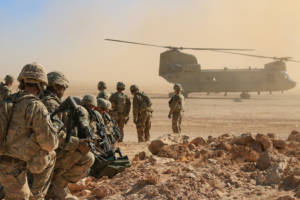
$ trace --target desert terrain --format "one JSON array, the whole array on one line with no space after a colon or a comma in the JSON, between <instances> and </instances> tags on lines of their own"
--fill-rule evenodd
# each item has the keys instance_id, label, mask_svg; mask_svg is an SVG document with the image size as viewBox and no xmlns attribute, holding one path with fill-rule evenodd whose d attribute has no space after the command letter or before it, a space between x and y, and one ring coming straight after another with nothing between
<instances>
[{"instance_id":1,"label":"desert terrain","mask_svg":"<svg viewBox=\"0 0 300 200\"><path fill-rule=\"evenodd\" d=\"M191 137L191 138L199 136L207 138L209 135L216 136L227 133L234 134L238 134L250 132L255 133L274 133L285 139L292 130L300 130L300 94L297 90L287 92L283 94L278 92L271 95L264 93L259 96L252 92L251 99L238 101L239 93L228 94L225 98L222 94L214 94L207 96L204 94L191 94L190 98L186 99L184 117L182 125L182 133ZM167 94L158 94L147 92L152 97L153 111L154 109L152 120L151 139L154 139L164 134L171 132L171 121L167 116L169 111ZM125 127L125 141L137 142L136 130L132 120L132 115L130 115L131 119ZM96 94L95 88L89 88L81 89L77 88L66 92L69 95L82 96L87 93Z\"/></svg>"},{"instance_id":2,"label":"desert terrain","mask_svg":"<svg viewBox=\"0 0 300 200\"><path fill-rule=\"evenodd\" d=\"M266 94L259 95L253 94L251 100L238 100L238 94L230 94L225 97L221 94L208 96L201 94L192 94L185 102L185 111L181 135L171 134L171 121L167 118L168 110L168 98L166 94L160 94L150 93L154 110L152 120L151 141L146 143L137 143L137 139L135 127L131 119L125 128L125 141L119 145L123 153L129 156L132 166L111 179L106 178L96 179L89 177L76 184L69 185L72 192L82 199L196 199L263 199L286 200L295 199L300 196L300 172L298 155L300 138L299 128L300 118L299 93L291 91L285 94L276 93L272 95ZM97 94L91 89L86 88L81 90L69 90L67 95L82 96L87 93Z\"/></svg>"}]
</instances>

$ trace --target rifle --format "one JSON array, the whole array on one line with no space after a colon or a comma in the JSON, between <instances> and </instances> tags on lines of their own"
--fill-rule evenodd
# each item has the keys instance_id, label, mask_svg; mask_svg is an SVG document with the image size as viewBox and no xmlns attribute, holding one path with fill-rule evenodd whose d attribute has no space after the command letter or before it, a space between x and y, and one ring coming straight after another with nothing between
<instances>
[{"instance_id":1,"label":"rifle","mask_svg":"<svg viewBox=\"0 0 300 200\"><path fill-rule=\"evenodd\" d=\"M113 127L112 125L113 131L113 136L116 141L114 141L114 143L120 139L121 135L120 131L117 125L116 125L114 120L112 120L110 116L109 116L105 111L102 115L105 120L111 123L112 123Z\"/></svg>"},{"instance_id":2,"label":"rifle","mask_svg":"<svg viewBox=\"0 0 300 200\"><path fill-rule=\"evenodd\" d=\"M59 113L68 111L69 113L68 120L69 118L69 124L65 141L68 143L75 127L77 126L79 129L78 137L81 139L89 139L88 144L92 153L95 155L96 159L105 160L97 151L96 147L94 143L96 139L93 132L90 128L90 127L85 124L81 123L83 122L79 120L79 117L84 115L81 110L72 96L69 96L66 100L62 102L60 106L51 114L51 116L52 120L54 116Z\"/></svg>"}]
</instances>

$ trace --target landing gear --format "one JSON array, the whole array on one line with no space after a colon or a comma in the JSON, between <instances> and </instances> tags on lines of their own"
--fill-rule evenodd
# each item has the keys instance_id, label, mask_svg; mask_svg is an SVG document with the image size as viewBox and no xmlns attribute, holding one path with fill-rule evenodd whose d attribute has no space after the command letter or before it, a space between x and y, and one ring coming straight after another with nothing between
<instances>
[{"instance_id":1,"label":"landing gear","mask_svg":"<svg viewBox=\"0 0 300 200\"><path fill-rule=\"evenodd\" d=\"M240 98L243 99L250 99L250 94L247 92L243 92L240 94Z\"/></svg>"}]
</instances>

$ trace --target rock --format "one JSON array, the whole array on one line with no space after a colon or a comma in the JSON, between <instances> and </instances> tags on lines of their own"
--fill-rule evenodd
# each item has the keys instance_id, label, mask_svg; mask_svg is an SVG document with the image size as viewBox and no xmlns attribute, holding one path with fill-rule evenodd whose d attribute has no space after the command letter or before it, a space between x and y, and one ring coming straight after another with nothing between
<instances>
[{"instance_id":1,"label":"rock","mask_svg":"<svg viewBox=\"0 0 300 200\"><path fill-rule=\"evenodd\" d=\"M300 184L295 190L295 196L298 198L300 198Z\"/></svg>"},{"instance_id":2,"label":"rock","mask_svg":"<svg viewBox=\"0 0 300 200\"><path fill-rule=\"evenodd\" d=\"M256 167L261 170L265 170L271 166L271 162L272 162L270 155L270 153L266 151L267 152L263 152L260 156L258 160L257 159Z\"/></svg>"},{"instance_id":3,"label":"rock","mask_svg":"<svg viewBox=\"0 0 300 200\"><path fill-rule=\"evenodd\" d=\"M165 144L169 145L176 144L184 144L188 143L189 136L184 135L175 133L170 133L172 134L167 134L163 135L156 140L160 140Z\"/></svg>"},{"instance_id":4,"label":"rock","mask_svg":"<svg viewBox=\"0 0 300 200\"><path fill-rule=\"evenodd\" d=\"M190 151L194 151L196 148L196 146L192 143L191 142L188 146L188 147Z\"/></svg>"},{"instance_id":5,"label":"rock","mask_svg":"<svg viewBox=\"0 0 300 200\"><path fill-rule=\"evenodd\" d=\"M205 140L201 137L198 137L194 139L191 141L191 144L194 144L196 146L203 146L207 144Z\"/></svg>"},{"instance_id":6,"label":"rock","mask_svg":"<svg viewBox=\"0 0 300 200\"><path fill-rule=\"evenodd\" d=\"M262 144L264 150L265 150L271 147L272 144L270 138L262 134L257 134L255 140L256 138L256 141Z\"/></svg>"},{"instance_id":7,"label":"rock","mask_svg":"<svg viewBox=\"0 0 300 200\"><path fill-rule=\"evenodd\" d=\"M145 180L147 184L151 184L155 185L159 183L160 181L160 175L155 173L150 173L150 174L146 176Z\"/></svg>"},{"instance_id":8,"label":"rock","mask_svg":"<svg viewBox=\"0 0 300 200\"><path fill-rule=\"evenodd\" d=\"M256 185L264 185L265 183L266 178L265 177L262 173L260 173L256 175Z\"/></svg>"},{"instance_id":9,"label":"rock","mask_svg":"<svg viewBox=\"0 0 300 200\"><path fill-rule=\"evenodd\" d=\"M217 149L221 149L224 150L229 151L233 148L232 147L229 143L225 142L221 141L223 142L221 142L218 144L216 146Z\"/></svg>"},{"instance_id":10,"label":"rock","mask_svg":"<svg viewBox=\"0 0 300 200\"><path fill-rule=\"evenodd\" d=\"M285 190L292 190L296 188L300 183L300 177L298 176L297 176L292 175L288 176L284 178L282 183L280 187L284 189Z\"/></svg>"},{"instance_id":11,"label":"rock","mask_svg":"<svg viewBox=\"0 0 300 200\"><path fill-rule=\"evenodd\" d=\"M273 133L268 133L267 136L272 139L275 139L276 137L277 136Z\"/></svg>"},{"instance_id":12,"label":"rock","mask_svg":"<svg viewBox=\"0 0 300 200\"><path fill-rule=\"evenodd\" d=\"M232 159L236 159L244 161L252 162L256 162L258 160L259 156L259 154L255 151L251 149L246 146L236 145L234 145L231 151Z\"/></svg>"},{"instance_id":13,"label":"rock","mask_svg":"<svg viewBox=\"0 0 300 200\"><path fill-rule=\"evenodd\" d=\"M299 132L294 130L295 131L292 131L287 140L289 141L293 141L300 142L300 133Z\"/></svg>"},{"instance_id":14,"label":"rock","mask_svg":"<svg viewBox=\"0 0 300 200\"><path fill-rule=\"evenodd\" d=\"M283 140L273 140L273 144L274 148L279 149L284 149L286 146L286 142Z\"/></svg>"},{"instance_id":15,"label":"rock","mask_svg":"<svg viewBox=\"0 0 300 200\"><path fill-rule=\"evenodd\" d=\"M256 141L255 141L251 144L251 148L257 152L260 153L262 153L263 149L263 148L262 144Z\"/></svg>"},{"instance_id":16,"label":"rock","mask_svg":"<svg viewBox=\"0 0 300 200\"><path fill-rule=\"evenodd\" d=\"M265 184L268 185L279 184L282 178L283 178L284 172L285 167L286 169L287 163L286 161L282 161L282 162L277 163L273 165L269 168L268 167L266 177Z\"/></svg>"},{"instance_id":17,"label":"rock","mask_svg":"<svg viewBox=\"0 0 300 200\"><path fill-rule=\"evenodd\" d=\"M140 152L138 155L139 160L145 160L146 156L146 152L142 151L144 152Z\"/></svg>"},{"instance_id":18,"label":"rock","mask_svg":"<svg viewBox=\"0 0 300 200\"><path fill-rule=\"evenodd\" d=\"M287 195L285 196L283 196L276 199L277 200L294 200L296 199L291 197Z\"/></svg>"},{"instance_id":19,"label":"rock","mask_svg":"<svg viewBox=\"0 0 300 200\"><path fill-rule=\"evenodd\" d=\"M163 141L161 140L153 140L148 147L149 150L152 154L157 155L163 146L165 145Z\"/></svg>"},{"instance_id":20,"label":"rock","mask_svg":"<svg viewBox=\"0 0 300 200\"><path fill-rule=\"evenodd\" d=\"M293 174L293 175L298 176L300 176L300 168L295 168Z\"/></svg>"},{"instance_id":21,"label":"rock","mask_svg":"<svg viewBox=\"0 0 300 200\"><path fill-rule=\"evenodd\" d=\"M251 133L246 133L242 134L242 135L238 137L233 139L232 142L232 144L243 145L249 145L256 140L253 139L255 138L253 138Z\"/></svg>"},{"instance_id":22,"label":"rock","mask_svg":"<svg viewBox=\"0 0 300 200\"><path fill-rule=\"evenodd\" d=\"M99 198L103 198L107 196L109 196L115 194L114 190L109 186L105 185L99 185L98 187L97 185L97 189L96 187L92 192L93 195Z\"/></svg>"}]
</instances>

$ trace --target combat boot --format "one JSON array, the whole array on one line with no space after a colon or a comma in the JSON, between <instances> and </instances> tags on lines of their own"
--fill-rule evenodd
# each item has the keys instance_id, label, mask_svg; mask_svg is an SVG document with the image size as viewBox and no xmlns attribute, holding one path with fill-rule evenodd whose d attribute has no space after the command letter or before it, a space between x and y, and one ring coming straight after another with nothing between
<instances>
[{"instance_id":1,"label":"combat boot","mask_svg":"<svg viewBox=\"0 0 300 200\"><path fill-rule=\"evenodd\" d=\"M67 186L68 182L67 181L60 178L60 180L55 180L51 186L50 187L47 196L48 199L61 200L78 200L78 198L76 196L72 195Z\"/></svg>"}]
</instances>

